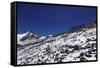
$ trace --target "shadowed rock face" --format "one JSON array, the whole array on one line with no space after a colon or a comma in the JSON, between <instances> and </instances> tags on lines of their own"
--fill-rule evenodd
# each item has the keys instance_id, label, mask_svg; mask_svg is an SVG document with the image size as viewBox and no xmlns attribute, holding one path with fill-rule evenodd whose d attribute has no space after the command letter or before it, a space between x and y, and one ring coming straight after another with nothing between
<instances>
[{"instance_id":1,"label":"shadowed rock face","mask_svg":"<svg viewBox=\"0 0 100 68\"><path fill-rule=\"evenodd\" d=\"M17 63L18 65L23 65L23 64L59 63L59 62L90 61L90 60L96 60L96 57L97 55L96 54L97 52L96 51L98 50L96 49L96 45L98 45L96 44L96 27L91 27L92 28L84 29L76 32L67 33L66 32L56 36L44 37L41 39L39 38L38 39L35 39L35 42L34 43L32 43L33 41L31 41L32 40L34 39L32 37L34 37L33 34L30 34L30 32L27 37L26 36L24 40L22 40L22 43L23 41L25 42L25 39L27 39L27 38L32 38L32 39L30 39L31 42L28 41L28 42L26 43L27 45L24 46L21 46L21 45L17 48ZM32 43L32 44L27 44L27 43ZM36 36L35 36L36 37ZM28 39L29 40L29 39Z\"/></svg>"}]
</instances>

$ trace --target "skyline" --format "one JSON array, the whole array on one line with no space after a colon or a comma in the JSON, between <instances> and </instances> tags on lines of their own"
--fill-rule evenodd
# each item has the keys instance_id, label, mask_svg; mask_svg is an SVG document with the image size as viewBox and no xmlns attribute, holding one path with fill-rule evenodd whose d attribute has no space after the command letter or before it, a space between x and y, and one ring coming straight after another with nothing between
<instances>
[{"instance_id":1,"label":"skyline","mask_svg":"<svg viewBox=\"0 0 100 68\"><path fill-rule=\"evenodd\" d=\"M96 20L96 8L92 7L84 7L68 6L64 6L54 5L56 6L50 5L42 5L30 4L18 3L17 6L17 34L22 33L26 33L24 32L30 31L34 32L40 35L49 35L56 34L62 32L68 31L69 29L70 28L74 26L78 26L82 24L85 24L86 25L91 22Z\"/></svg>"}]
</instances>

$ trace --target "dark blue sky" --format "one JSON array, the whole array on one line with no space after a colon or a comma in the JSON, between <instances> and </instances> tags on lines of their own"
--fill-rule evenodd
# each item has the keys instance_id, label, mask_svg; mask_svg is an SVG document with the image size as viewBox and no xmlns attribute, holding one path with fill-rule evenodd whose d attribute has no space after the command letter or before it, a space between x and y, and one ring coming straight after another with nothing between
<instances>
[{"instance_id":1,"label":"dark blue sky","mask_svg":"<svg viewBox=\"0 0 100 68\"><path fill-rule=\"evenodd\" d=\"M87 24L92 21L96 20L96 8L88 7L83 7L67 6L62 6L46 5L41 5L22 3L18 3L17 6L17 33L23 33L28 31L32 31L40 35L44 35L55 34L66 31L68 31L70 27L76 26L82 24Z\"/></svg>"}]
</instances>

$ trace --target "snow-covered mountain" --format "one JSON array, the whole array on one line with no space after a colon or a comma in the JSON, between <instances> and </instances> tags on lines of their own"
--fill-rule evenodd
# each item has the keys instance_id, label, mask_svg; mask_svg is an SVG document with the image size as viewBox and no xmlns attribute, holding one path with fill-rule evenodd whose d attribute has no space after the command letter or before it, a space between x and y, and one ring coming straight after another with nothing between
<instances>
[{"instance_id":1,"label":"snow-covered mountain","mask_svg":"<svg viewBox=\"0 0 100 68\"><path fill-rule=\"evenodd\" d=\"M54 35L46 36L39 36L33 33L29 32L28 32L24 34L19 34L18 33L17 38L18 36L17 41L18 39L17 44L20 46L17 49L17 63L18 65L29 64L35 64L52 63L66 62L83 61L96 60L96 55L97 57L96 52L97 50L96 49L97 45L96 40L96 27L91 27L89 28L84 28L80 30L71 32L67 33L69 32L66 32L58 35L52 36Z\"/></svg>"},{"instance_id":2,"label":"snow-covered mountain","mask_svg":"<svg viewBox=\"0 0 100 68\"><path fill-rule=\"evenodd\" d=\"M32 43L36 41L36 39L40 36L36 34L31 31L29 31L23 34L18 34L17 37L17 44L22 46L23 45L27 45Z\"/></svg>"}]
</instances>

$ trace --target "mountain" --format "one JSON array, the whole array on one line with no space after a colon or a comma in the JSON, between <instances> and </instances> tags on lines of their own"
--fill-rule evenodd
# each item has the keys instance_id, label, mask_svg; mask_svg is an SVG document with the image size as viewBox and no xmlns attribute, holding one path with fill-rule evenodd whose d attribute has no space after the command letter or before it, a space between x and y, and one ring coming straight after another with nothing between
<instances>
[{"instance_id":1,"label":"mountain","mask_svg":"<svg viewBox=\"0 0 100 68\"><path fill-rule=\"evenodd\" d=\"M18 40L20 39L20 41L17 42L18 46L19 44L21 45L25 45L23 46L19 46L17 49L17 63L18 65L29 64L36 64L51 63L68 62L81 61L85 61L96 60L97 53L96 55L97 48L96 50L97 46L95 45L97 45L96 40L96 27L94 26L95 27L84 28L78 31L69 32L65 32L57 35L43 36L44 37L35 35L34 34L29 32L30 33L21 34L21 37L19 33L18 36L17 34ZM22 41L21 39L24 38L25 37L24 41L23 39Z\"/></svg>"},{"instance_id":2,"label":"mountain","mask_svg":"<svg viewBox=\"0 0 100 68\"><path fill-rule=\"evenodd\" d=\"M35 42L36 40L36 39L40 36L36 34L31 31L29 31L23 34L18 34L17 37L17 44L20 45L25 45Z\"/></svg>"}]
</instances>

